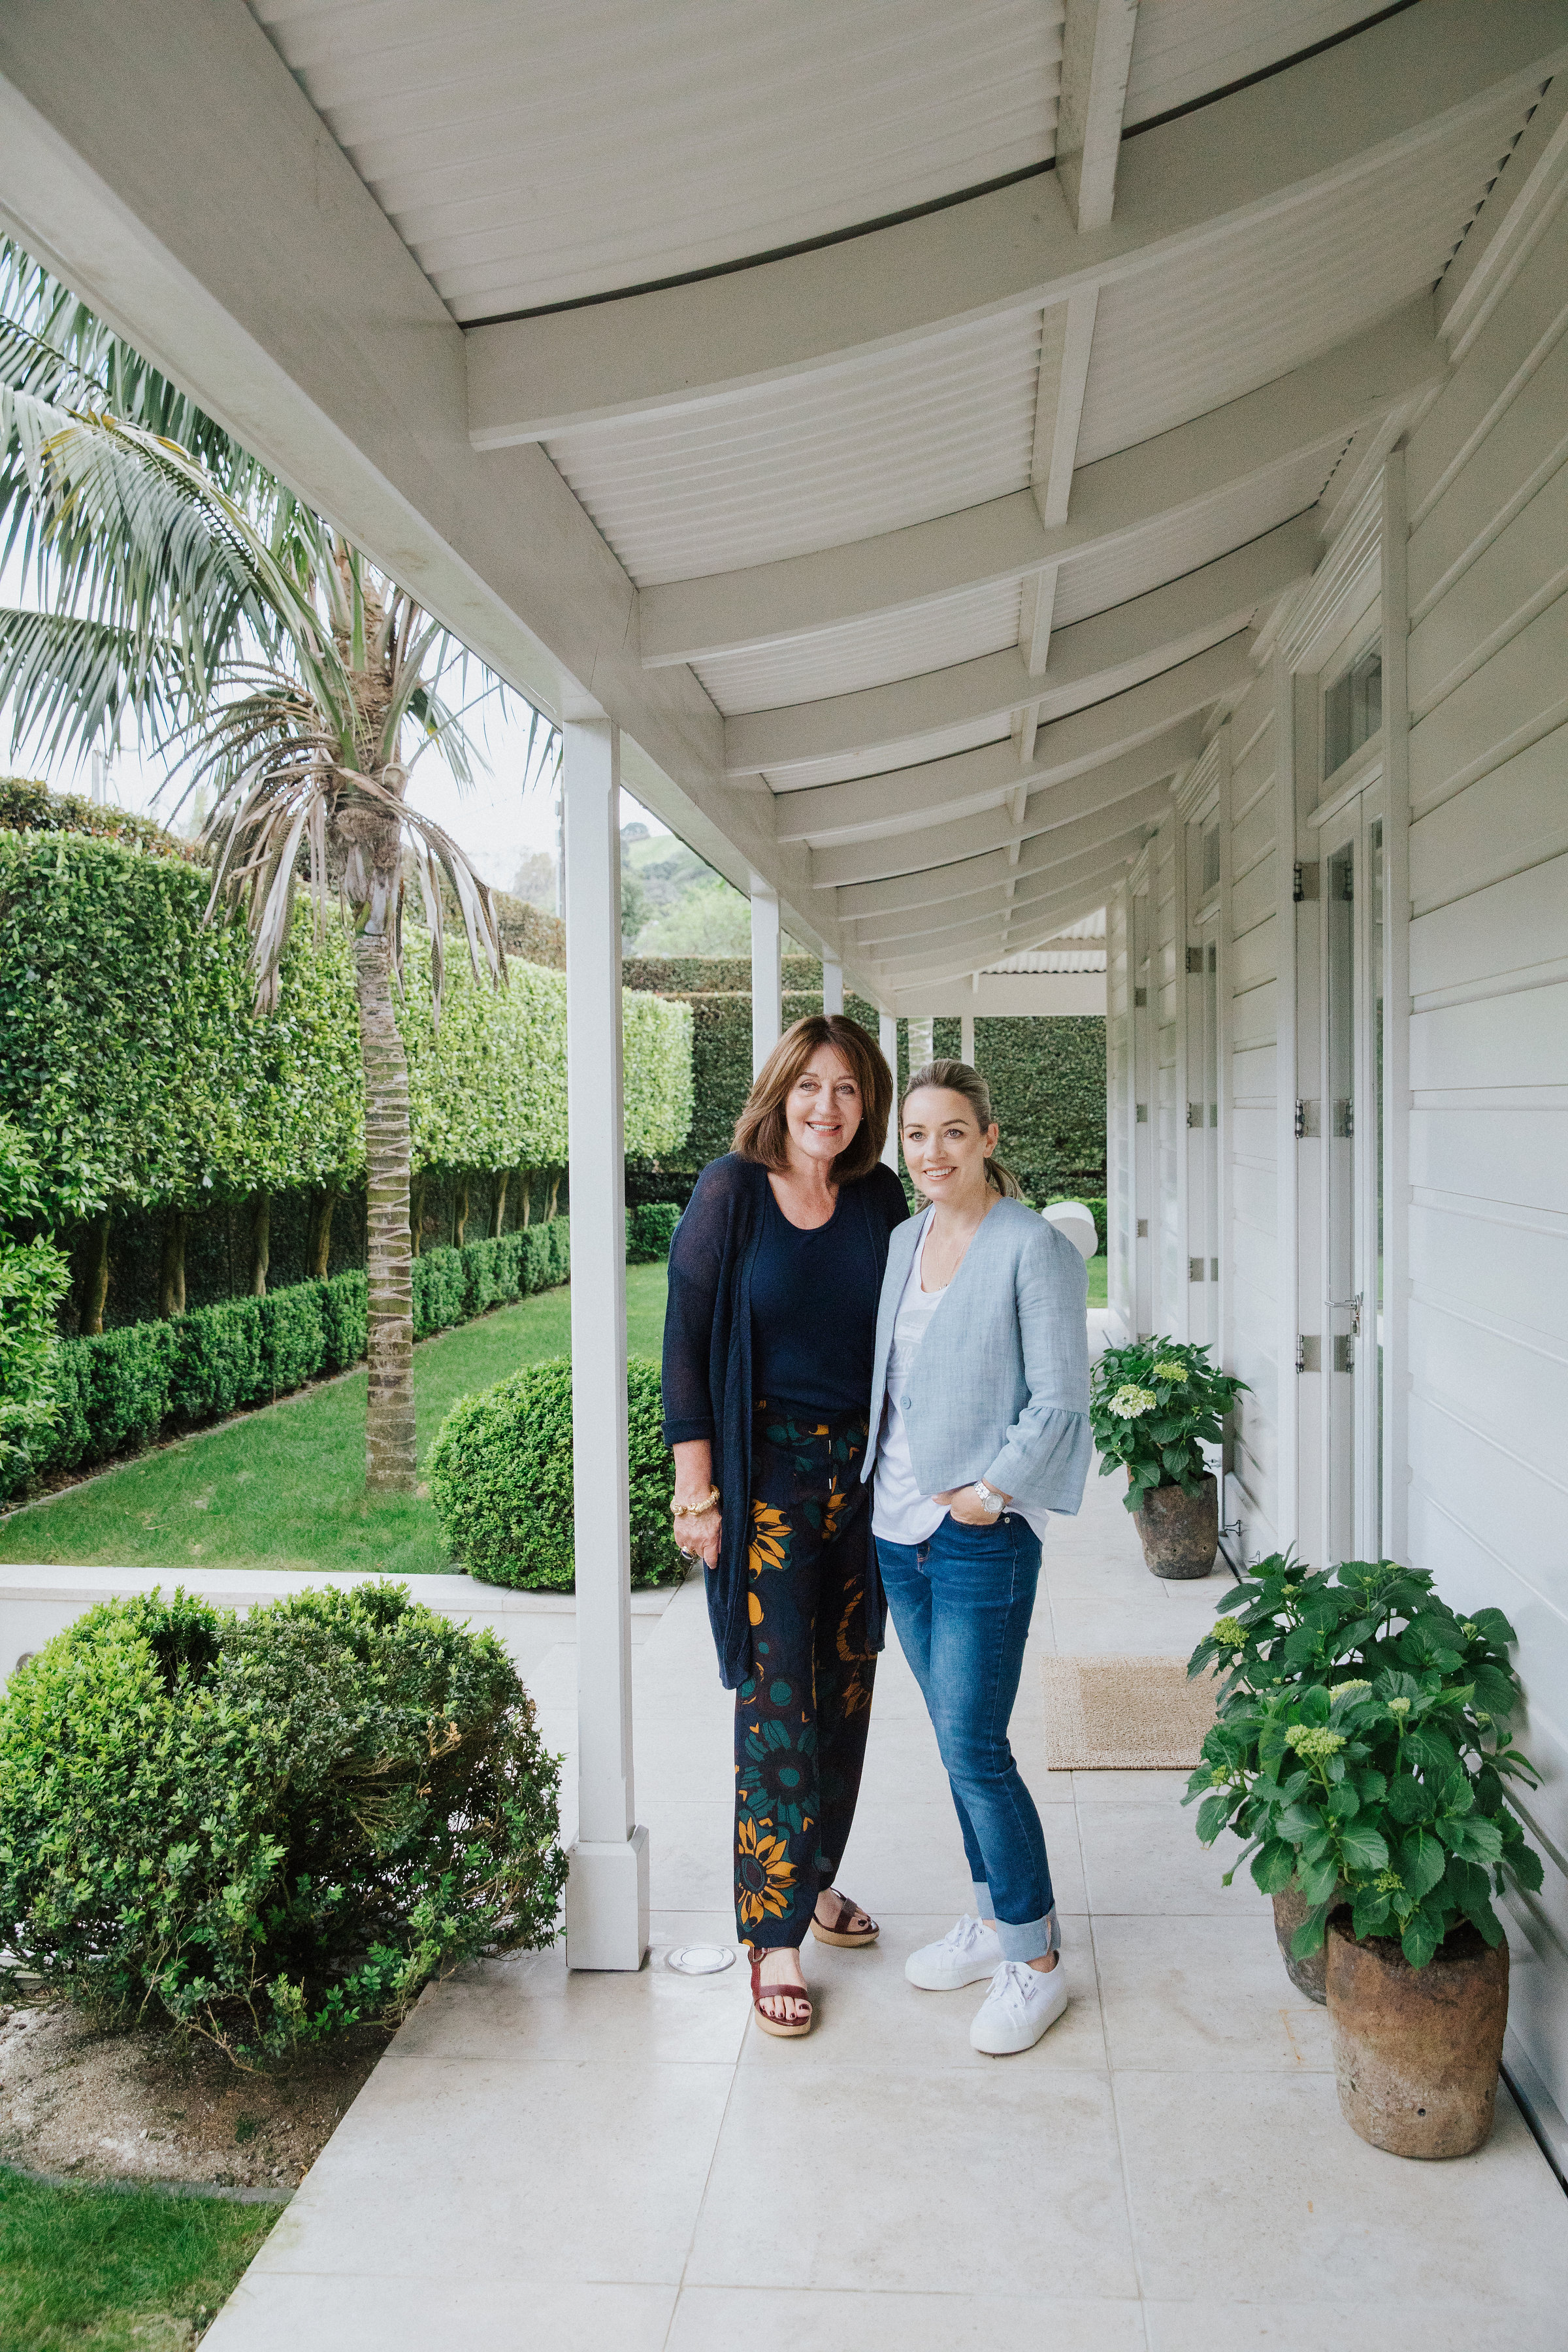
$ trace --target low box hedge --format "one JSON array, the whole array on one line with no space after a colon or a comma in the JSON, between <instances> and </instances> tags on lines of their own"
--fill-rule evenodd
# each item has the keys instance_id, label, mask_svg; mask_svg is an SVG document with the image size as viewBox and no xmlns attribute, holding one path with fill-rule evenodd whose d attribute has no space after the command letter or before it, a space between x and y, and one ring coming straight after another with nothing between
<instances>
[{"instance_id":1,"label":"low box hedge","mask_svg":"<svg viewBox=\"0 0 1568 2352\"><path fill-rule=\"evenodd\" d=\"M627 1244L626 1253L628 1263L649 1263L668 1259L673 1233L681 1211L674 1203L657 1202L633 1206L626 1211Z\"/></svg>"},{"instance_id":2,"label":"low box hedge","mask_svg":"<svg viewBox=\"0 0 1568 2352\"><path fill-rule=\"evenodd\" d=\"M319 1283L310 1282L279 1289L258 1301L261 1342L261 1391L275 1396L301 1386L321 1370L327 1350Z\"/></svg>"},{"instance_id":3,"label":"low box hedge","mask_svg":"<svg viewBox=\"0 0 1568 2352\"><path fill-rule=\"evenodd\" d=\"M405 1587L374 1580L347 1591L312 1591L237 1615L175 1591L108 1602L87 1612L15 1672L0 1704L0 1906L11 1962L106 2022L156 2018L254 2063L363 2022L395 2025L427 1983L491 1948L538 1947L552 1935L567 1869L558 1843L558 1765L539 1741L532 1702L500 1642L410 1601Z\"/></svg>"},{"instance_id":4,"label":"low box hedge","mask_svg":"<svg viewBox=\"0 0 1568 2352\"><path fill-rule=\"evenodd\" d=\"M195 1423L227 1414L258 1396L262 1387L262 1326L258 1300L245 1297L189 1312L171 1327L175 1335L175 1358L169 1386L168 1411L174 1420Z\"/></svg>"},{"instance_id":5,"label":"low box hedge","mask_svg":"<svg viewBox=\"0 0 1568 2352\"><path fill-rule=\"evenodd\" d=\"M368 1331L368 1282L364 1271L350 1268L320 1284L325 1350L324 1369L332 1371L346 1370L365 1355Z\"/></svg>"},{"instance_id":6,"label":"low box hedge","mask_svg":"<svg viewBox=\"0 0 1568 2352\"><path fill-rule=\"evenodd\" d=\"M430 1495L453 1559L481 1580L529 1590L573 1590L574 1583L573 1425L570 1358L561 1358L525 1368L488 1390L459 1399L437 1432L428 1471ZM673 1461L662 1440L660 1379L653 1362L634 1357L628 1364L631 1570L634 1586L679 1582L686 1571L672 1534Z\"/></svg>"}]
</instances>

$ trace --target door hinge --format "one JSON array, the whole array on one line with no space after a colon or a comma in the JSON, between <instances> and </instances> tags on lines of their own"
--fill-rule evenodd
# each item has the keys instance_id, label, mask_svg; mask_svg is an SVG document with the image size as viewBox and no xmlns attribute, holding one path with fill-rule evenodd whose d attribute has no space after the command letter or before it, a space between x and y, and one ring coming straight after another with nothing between
<instances>
[{"instance_id":1,"label":"door hinge","mask_svg":"<svg viewBox=\"0 0 1568 2352\"><path fill-rule=\"evenodd\" d=\"M1315 1099L1297 1098L1294 1112L1294 1134L1297 1139L1315 1138L1319 1134L1318 1108Z\"/></svg>"},{"instance_id":2,"label":"door hinge","mask_svg":"<svg viewBox=\"0 0 1568 2352\"><path fill-rule=\"evenodd\" d=\"M1295 1354L1295 1369L1299 1374L1321 1371L1321 1340L1317 1335L1298 1335Z\"/></svg>"},{"instance_id":3,"label":"door hinge","mask_svg":"<svg viewBox=\"0 0 1568 2352\"><path fill-rule=\"evenodd\" d=\"M1142 1009L1146 1008L1148 1002L1148 991L1146 987L1134 987L1133 997L1134 1009Z\"/></svg>"},{"instance_id":4,"label":"door hinge","mask_svg":"<svg viewBox=\"0 0 1568 2352\"><path fill-rule=\"evenodd\" d=\"M1202 1102L1189 1101L1187 1107L1187 1125L1190 1129L1202 1129L1205 1125L1205 1107Z\"/></svg>"},{"instance_id":5,"label":"door hinge","mask_svg":"<svg viewBox=\"0 0 1568 2352\"><path fill-rule=\"evenodd\" d=\"M1293 865L1293 900L1299 904L1318 897L1318 871L1316 863L1298 860Z\"/></svg>"},{"instance_id":6,"label":"door hinge","mask_svg":"<svg viewBox=\"0 0 1568 2352\"><path fill-rule=\"evenodd\" d=\"M1211 1282L1217 1284L1220 1278L1220 1264L1218 1256L1213 1256L1210 1261L1210 1278Z\"/></svg>"},{"instance_id":7,"label":"door hinge","mask_svg":"<svg viewBox=\"0 0 1568 2352\"><path fill-rule=\"evenodd\" d=\"M1354 1370L1355 1358L1355 1345L1353 1336L1350 1334L1337 1334L1333 1339L1333 1368L1336 1372L1351 1372Z\"/></svg>"},{"instance_id":8,"label":"door hinge","mask_svg":"<svg viewBox=\"0 0 1568 2352\"><path fill-rule=\"evenodd\" d=\"M1136 1236L1140 1239L1147 1239L1149 1234L1149 1220L1145 1218L1139 1218L1136 1224Z\"/></svg>"},{"instance_id":9,"label":"door hinge","mask_svg":"<svg viewBox=\"0 0 1568 2352\"><path fill-rule=\"evenodd\" d=\"M1148 1105L1144 1103L1136 1103L1135 1108L1135 1122L1140 1124L1148 1123Z\"/></svg>"},{"instance_id":10,"label":"door hinge","mask_svg":"<svg viewBox=\"0 0 1568 2352\"><path fill-rule=\"evenodd\" d=\"M1333 1133L1336 1138L1348 1139L1353 1138L1354 1131L1353 1118L1353 1099L1342 1098L1336 1101L1334 1107Z\"/></svg>"},{"instance_id":11,"label":"door hinge","mask_svg":"<svg viewBox=\"0 0 1568 2352\"><path fill-rule=\"evenodd\" d=\"M1190 1256L1189 1261L1189 1283L1202 1283L1205 1279L1205 1259L1201 1256Z\"/></svg>"},{"instance_id":12,"label":"door hinge","mask_svg":"<svg viewBox=\"0 0 1568 2352\"><path fill-rule=\"evenodd\" d=\"M1189 975L1201 975L1204 970L1204 950L1201 945L1196 947L1189 946L1186 950L1186 971Z\"/></svg>"}]
</instances>

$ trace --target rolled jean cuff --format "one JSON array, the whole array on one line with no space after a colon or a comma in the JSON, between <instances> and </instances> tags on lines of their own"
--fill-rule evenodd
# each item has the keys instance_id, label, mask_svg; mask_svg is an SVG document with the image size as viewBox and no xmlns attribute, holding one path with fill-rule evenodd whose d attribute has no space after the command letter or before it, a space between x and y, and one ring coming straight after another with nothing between
<instances>
[{"instance_id":1,"label":"rolled jean cuff","mask_svg":"<svg viewBox=\"0 0 1568 2352\"><path fill-rule=\"evenodd\" d=\"M982 1921L994 1917L994 1914L988 1885L983 1882L973 1882L972 1891L974 1916Z\"/></svg>"},{"instance_id":2,"label":"rolled jean cuff","mask_svg":"<svg viewBox=\"0 0 1568 2352\"><path fill-rule=\"evenodd\" d=\"M1004 1960L1026 1963L1060 1950L1060 1934L1055 1906L1043 1918L1018 1925L997 1920L996 1930Z\"/></svg>"}]
</instances>

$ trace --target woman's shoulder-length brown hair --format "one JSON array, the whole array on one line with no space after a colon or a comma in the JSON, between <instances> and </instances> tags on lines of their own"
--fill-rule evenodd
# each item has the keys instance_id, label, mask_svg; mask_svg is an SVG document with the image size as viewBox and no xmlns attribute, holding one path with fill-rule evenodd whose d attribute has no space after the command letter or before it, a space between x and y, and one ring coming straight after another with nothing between
<instances>
[{"instance_id":1,"label":"woman's shoulder-length brown hair","mask_svg":"<svg viewBox=\"0 0 1568 2352\"><path fill-rule=\"evenodd\" d=\"M843 1056L859 1086L863 1118L851 1140L833 1163L834 1180L842 1182L862 1179L879 1164L886 1140L894 1092L893 1077L875 1039L858 1023L846 1015L821 1013L798 1019L783 1036L759 1071L733 1131L732 1147L737 1155L777 1171L787 1166L786 1099L805 1066L819 1048L828 1045Z\"/></svg>"}]
</instances>

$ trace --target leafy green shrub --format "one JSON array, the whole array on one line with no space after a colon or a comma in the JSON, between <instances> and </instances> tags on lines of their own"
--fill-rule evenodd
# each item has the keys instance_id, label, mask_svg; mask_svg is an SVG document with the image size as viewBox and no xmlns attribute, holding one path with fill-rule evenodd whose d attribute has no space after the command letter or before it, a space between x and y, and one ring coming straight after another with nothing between
<instances>
[{"instance_id":1,"label":"leafy green shrub","mask_svg":"<svg viewBox=\"0 0 1568 2352\"><path fill-rule=\"evenodd\" d=\"M1506 1651L1517 1637L1505 1615L1490 1608L1461 1620L1436 1595L1432 1575L1387 1561L1343 1563L1333 1575L1311 1573L1278 1553L1260 1563L1192 1656L1188 1675L1222 1674L1218 1721L1207 1735L1184 1801L1201 1799L1197 1834L1209 1844L1227 1827L1247 1841L1255 1883L1268 1895L1296 1884L1312 1909L1292 1940L1297 1958L1320 1948L1330 1913L1348 1891L1354 1937L1395 1937L1412 1967L1426 1966L1450 1933L1467 1922L1492 1947L1503 1938L1491 1902L1509 1874L1532 1893L1542 1886L1542 1866L1504 1797L1504 1780L1538 1779L1503 1727L1522 1696Z\"/></svg>"},{"instance_id":2,"label":"leafy green shrub","mask_svg":"<svg viewBox=\"0 0 1568 2352\"><path fill-rule=\"evenodd\" d=\"M489 1390L458 1400L437 1432L428 1473L431 1496L453 1558L481 1580L534 1590L572 1590L574 1583L571 1360L563 1358L527 1367ZM660 1375L651 1361L633 1358L628 1366L631 1556L633 1582L641 1586L679 1580L684 1570L671 1531L672 1458L662 1443Z\"/></svg>"},{"instance_id":3,"label":"leafy green shrub","mask_svg":"<svg viewBox=\"0 0 1568 2352\"><path fill-rule=\"evenodd\" d=\"M1124 1466L1130 1478L1124 1507L1136 1511L1150 1488L1177 1485L1189 1496L1199 1494L1209 1469L1201 1444L1221 1442L1223 1416L1249 1384L1212 1366L1207 1347L1157 1338L1140 1344L1105 1350L1090 1375L1090 1423L1103 1476Z\"/></svg>"},{"instance_id":4,"label":"leafy green shrub","mask_svg":"<svg viewBox=\"0 0 1568 2352\"><path fill-rule=\"evenodd\" d=\"M359 1361L365 1354L368 1330L367 1276L362 1270L349 1269L319 1284L324 1346L323 1370L340 1371Z\"/></svg>"},{"instance_id":5,"label":"leafy green shrub","mask_svg":"<svg viewBox=\"0 0 1568 2352\"><path fill-rule=\"evenodd\" d=\"M36 1216L39 1203L36 1160L26 1136L14 1122L0 1114L0 1497L26 1474L35 1451L55 1423L60 1354L55 1312L69 1284L69 1261L47 1237L19 1238L13 1227Z\"/></svg>"},{"instance_id":6,"label":"leafy green shrub","mask_svg":"<svg viewBox=\"0 0 1568 2352\"><path fill-rule=\"evenodd\" d=\"M16 1673L0 1705L0 1911L16 1962L107 2020L156 2012L244 2057L276 2054L365 2021L395 2024L427 1982L490 1946L535 1946L551 1936L566 1869L556 1842L558 1769L539 1741L531 1702L500 1643L411 1602L404 1587L373 1581L348 1591L309 1591L237 1618L177 1591L106 1603L87 1613Z\"/></svg>"},{"instance_id":7,"label":"leafy green shrub","mask_svg":"<svg viewBox=\"0 0 1568 2352\"><path fill-rule=\"evenodd\" d=\"M464 1244L460 1252L465 1273L464 1312L467 1317L476 1316L495 1303L498 1297L497 1279L497 1243L492 1237Z\"/></svg>"},{"instance_id":8,"label":"leafy green shrub","mask_svg":"<svg viewBox=\"0 0 1568 2352\"><path fill-rule=\"evenodd\" d=\"M175 1326L166 1322L132 1325L74 1344L88 1356L88 1412L90 1433L89 1457L97 1460L153 1442L168 1412L170 1380L175 1351Z\"/></svg>"},{"instance_id":9,"label":"leafy green shrub","mask_svg":"<svg viewBox=\"0 0 1568 2352\"><path fill-rule=\"evenodd\" d=\"M550 1243L549 1270L551 1278L545 1286L557 1286L568 1283L571 1276L571 1247L570 1219L565 1216L557 1216L550 1221L544 1229Z\"/></svg>"},{"instance_id":10,"label":"leafy green shrub","mask_svg":"<svg viewBox=\"0 0 1568 2352\"><path fill-rule=\"evenodd\" d=\"M673 1233L680 1213L673 1203L653 1202L632 1207L626 1211L627 1245L627 1263L647 1263L668 1259Z\"/></svg>"},{"instance_id":11,"label":"leafy green shrub","mask_svg":"<svg viewBox=\"0 0 1568 2352\"><path fill-rule=\"evenodd\" d=\"M174 1420L195 1423L226 1414L252 1401L264 1388L261 1302L247 1297L189 1312L174 1323L174 1350L169 1381L168 1412Z\"/></svg>"},{"instance_id":12,"label":"leafy green shrub","mask_svg":"<svg viewBox=\"0 0 1568 2352\"><path fill-rule=\"evenodd\" d=\"M498 1301L508 1302L517 1299L521 1294L522 1247L523 1236L520 1229L499 1237L494 1244L494 1277Z\"/></svg>"},{"instance_id":13,"label":"leafy green shrub","mask_svg":"<svg viewBox=\"0 0 1568 2352\"><path fill-rule=\"evenodd\" d=\"M464 1320L468 1274L461 1252L448 1247L437 1247L426 1251L412 1263L413 1332L416 1339Z\"/></svg>"},{"instance_id":14,"label":"leafy green shrub","mask_svg":"<svg viewBox=\"0 0 1568 2352\"><path fill-rule=\"evenodd\" d=\"M261 1385L263 1392L287 1393L319 1373L325 1359L326 1338L319 1283L310 1282L281 1288L258 1301L261 1341Z\"/></svg>"}]
</instances>

